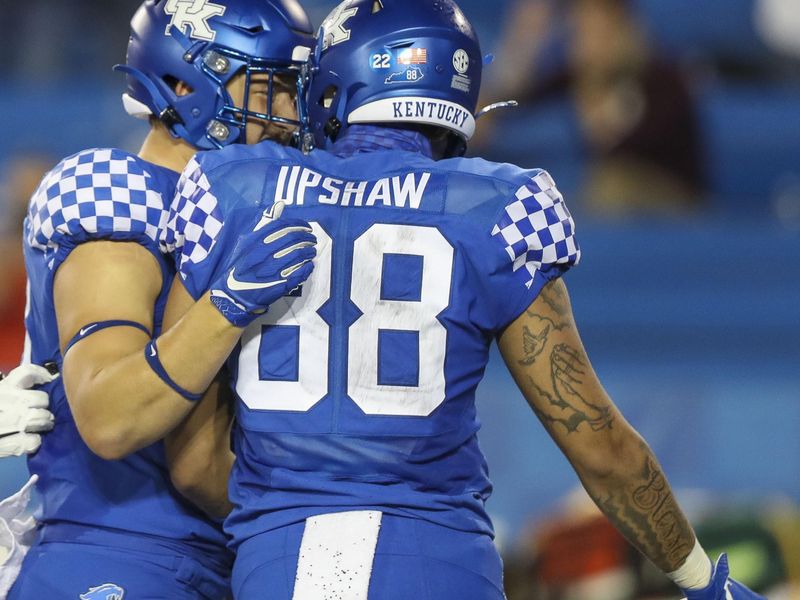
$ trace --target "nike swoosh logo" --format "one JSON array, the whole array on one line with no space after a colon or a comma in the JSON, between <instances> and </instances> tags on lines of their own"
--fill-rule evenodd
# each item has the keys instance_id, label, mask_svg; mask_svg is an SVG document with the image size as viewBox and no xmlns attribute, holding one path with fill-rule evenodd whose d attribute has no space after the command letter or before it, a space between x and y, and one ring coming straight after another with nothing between
<instances>
[{"instance_id":1,"label":"nike swoosh logo","mask_svg":"<svg viewBox=\"0 0 800 600\"><path fill-rule=\"evenodd\" d=\"M234 291L248 291L266 289L285 283L285 280L281 280L277 281L260 283L243 282L236 279L234 273L236 269L232 269L227 279L227 286Z\"/></svg>"},{"instance_id":2,"label":"nike swoosh logo","mask_svg":"<svg viewBox=\"0 0 800 600\"><path fill-rule=\"evenodd\" d=\"M155 347L151 345L151 357L155 357L157 355L157 351Z\"/></svg>"},{"instance_id":3,"label":"nike swoosh logo","mask_svg":"<svg viewBox=\"0 0 800 600\"><path fill-rule=\"evenodd\" d=\"M80 330L79 333L80 336L84 336L89 332L95 328L97 327L97 325L94 325L87 327Z\"/></svg>"}]
</instances>

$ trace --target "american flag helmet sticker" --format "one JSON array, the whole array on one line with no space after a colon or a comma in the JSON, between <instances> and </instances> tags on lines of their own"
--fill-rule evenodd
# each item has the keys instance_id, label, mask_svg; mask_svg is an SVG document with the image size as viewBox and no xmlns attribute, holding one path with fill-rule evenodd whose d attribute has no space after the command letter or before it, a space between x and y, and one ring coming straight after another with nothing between
<instances>
[{"instance_id":1,"label":"american flag helmet sticker","mask_svg":"<svg viewBox=\"0 0 800 600\"><path fill-rule=\"evenodd\" d=\"M400 65L420 65L427 64L427 48L407 48L399 52L397 60Z\"/></svg>"}]
</instances>

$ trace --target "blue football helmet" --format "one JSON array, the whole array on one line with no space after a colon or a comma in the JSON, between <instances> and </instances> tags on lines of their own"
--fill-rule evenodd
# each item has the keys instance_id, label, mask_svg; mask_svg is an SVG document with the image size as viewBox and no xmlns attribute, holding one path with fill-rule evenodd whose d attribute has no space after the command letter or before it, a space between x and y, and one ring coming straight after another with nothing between
<instances>
[{"instance_id":1,"label":"blue football helmet","mask_svg":"<svg viewBox=\"0 0 800 600\"><path fill-rule=\"evenodd\" d=\"M443 128L452 134L451 154L462 154L475 130L475 115L480 89L483 64L479 41L473 28L457 4L451 0L348 0L343 2L327 17L319 31L308 100L310 128L317 146L323 148L351 125L360 123L433 126Z\"/></svg>"},{"instance_id":2,"label":"blue football helmet","mask_svg":"<svg viewBox=\"0 0 800 600\"><path fill-rule=\"evenodd\" d=\"M114 68L127 74L127 93L122 96L128 114L142 118L154 116L163 122L174 136L182 139L199 149L212 149L243 142L248 118L256 118L301 127L306 118L304 98L307 78L307 61L314 43L314 35L308 16L296 0L146 0L132 18L126 64ZM298 87L298 121L273 116L273 81L277 74L289 75ZM267 113L252 112L247 106L252 76L257 73L268 74ZM246 73L244 106L236 107L225 86L242 70ZM174 87L180 80L190 87L190 94L178 96Z\"/></svg>"}]
</instances>

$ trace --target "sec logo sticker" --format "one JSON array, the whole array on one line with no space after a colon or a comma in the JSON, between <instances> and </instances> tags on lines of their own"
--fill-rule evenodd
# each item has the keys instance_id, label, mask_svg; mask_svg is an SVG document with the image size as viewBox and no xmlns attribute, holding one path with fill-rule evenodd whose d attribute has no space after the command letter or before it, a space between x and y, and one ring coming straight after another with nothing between
<instances>
[{"instance_id":1,"label":"sec logo sticker","mask_svg":"<svg viewBox=\"0 0 800 600\"><path fill-rule=\"evenodd\" d=\"M465 50L459 49L454 53L453 58L453 66L457 72L461 74L465 74L469 70L470 60L468 55Z\"/></svg>"}]
</instances>

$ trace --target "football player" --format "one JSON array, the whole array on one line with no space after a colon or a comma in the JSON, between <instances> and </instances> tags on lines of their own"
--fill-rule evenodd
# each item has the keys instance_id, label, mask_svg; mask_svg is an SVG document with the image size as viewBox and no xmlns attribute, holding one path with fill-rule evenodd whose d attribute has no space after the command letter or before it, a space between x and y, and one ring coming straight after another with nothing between
<instances>
[{"instance_id":1,"label":"football player","mask_svg":"<svg viewBox=\"0 0 800 600\"><path fill-rule=\"evenodd\" d=\"M201 154L187 167L165 232L181 275L169 301L183 307L206 295L224 298L230 293L219 284L237 280L242 253L259 239L259 223L273 219L275 210L309 221L318 241L314 275L296 292L272 304L266 314L250 323L228 364L236 397L235 456L229 494L234 507L225 524L237 550L232 586L237 599L276 598L329 598L399 600L415 598L504 599L501 561L492 541L492 526L484 506L492 488L478 443L475 395L495 339L524 397L576 471L589 494L617 528L693 600L760 598L729 577L726 558L713 565L697 540L649 446L625 420L601 386L580 340L562 275L580 259L573 219L548 172L460 157L474 130L483 59L473 27L453 0L347 0L330 13L318 37L316 68L309 91L310 123L321 150L308 155L270 143ZM258 307L238 299L240 313L253 314ZM208 462L193 460L199 482ZM240 282L240 287L260 285L258 279Z\"/></svg>"},{"instance_id":2,"label":"football player","mask_svg":"<svg viewBox=\"0 0 800 600\"><path fill-rule=\"evenodd\" d=\"M228 325L228 350L208 311L227 323L213 303L201 306L163 336L164 300L174 272L160 251L158 241L181 170L196 151L272 139L287 143L300 126L297 102L304 97L305 65L314 38L309 20L296 0L145 0L133 18L126 64L117 68L127 74L127 92L122 99L129 115L150 119L150 131L138 155L112 148L88 150L67 158L46 175L32 199L25 227L25 255L30 288L27 361L39 365L54 363L63 376L44 386L57 424L28 463L43 503L39 532L8 598L16 599L134 598L219 599L227 595L231 559L221 527L176 492L168 477L169 446L157 441L167 433L158 420L179 420L196 406L199 395L211 379L193 379L190 360L178 361L175 356L191 356L202 372L215 372L223 362L241 332ZM268 293L284 295L309 274L313 239L300 223L299 232L266 227L264 233L299 245L298 250L261 267L262 280L272 268L279 275ZM218 352L194 353L211 340L218 343Z\"/></svg>"}]
</instances>

